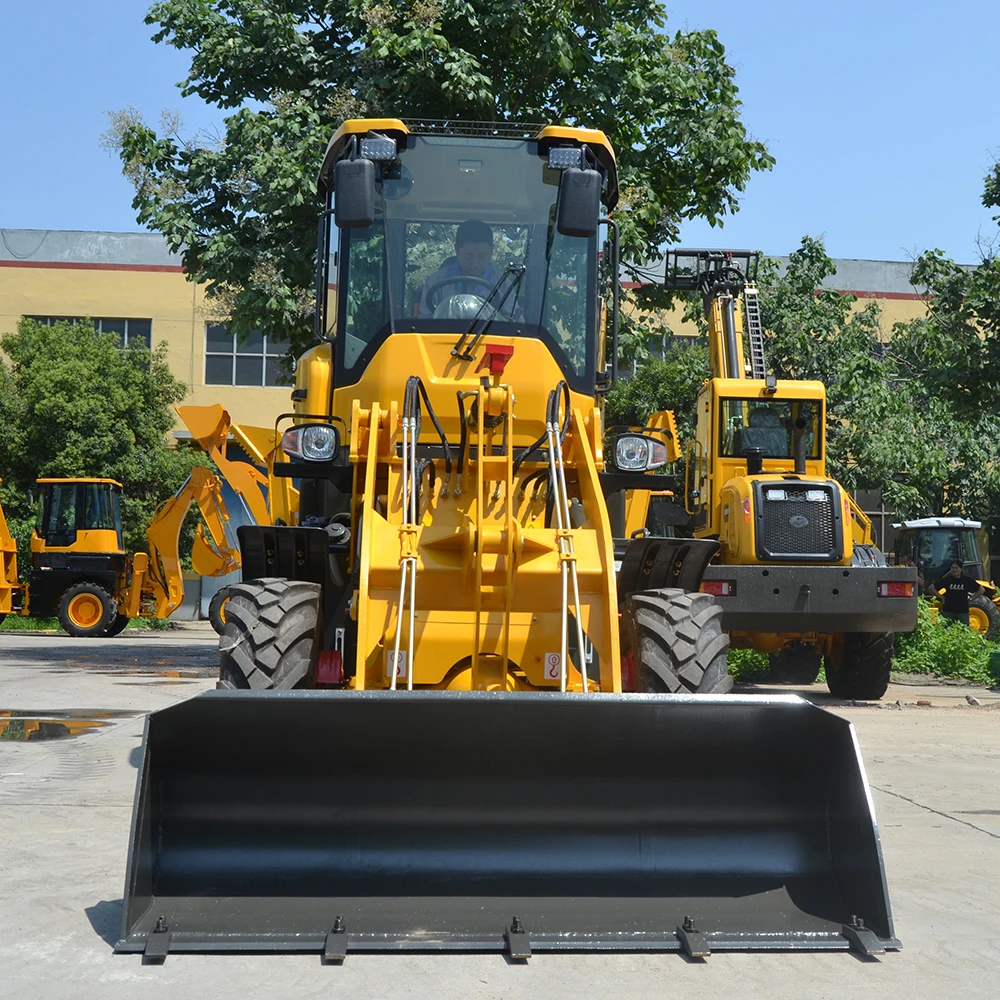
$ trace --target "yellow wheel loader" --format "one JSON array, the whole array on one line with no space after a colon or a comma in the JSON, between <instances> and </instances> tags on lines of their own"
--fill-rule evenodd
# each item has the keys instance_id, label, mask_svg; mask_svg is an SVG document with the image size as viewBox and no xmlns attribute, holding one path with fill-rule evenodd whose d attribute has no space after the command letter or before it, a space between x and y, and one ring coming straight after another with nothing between
<instances>
[{"instance_id":1,"label":"yellow wheel loader","mask_svg":"<svg viewBox=\"0 0 1000 1000\"><path fill-rule=\"evenodd\" d=\"M75 637L109 637L119 634L133 617L167 618L183 601L183 577L178 549L181 525L193 501L198 504L210 537L206 537L202 523L197 526L192 556L195 571L203 575L223 575L239 568L239 553L228 544L225 523L229 518L221 499L220 482L208 468L196 467L177 493L159 507L146 530L149 552L126 557L121 518L121 484L111 479L48 478L35 481L39 491L39 515L31 540L32 568L28 583L18 583L15 544L0 510L0 550L3 560L0 582L0 617L9 612L40 617L56 616L65 631Z\"/></svg>"},{"instance_id":2,"label":"yellow wheel loader","mask_svg":"<svg viewBox=\"0 0 1000 1000\"><path fill-rule=\"evenodd\" d=\"M874 544L870 522L845 489L826 473L826 389L821 382L781 380L766 372L762 326L756 284L757 254L749 251L677 250L668 253L665 281L668 287L701 294L707 319L712 377L699 390L696 405L696 432L686 451L685 507L694 537L719 540L720 550L706 571L701 590L714 596L723 611L722 624L735 648L750 648L769 654L775 677L797 683L813 683L823 662L830 692L851 699L881 699L889 682L895 631L912 631L916 624L917 598L915 569L890 566Z\"/></svg>"},{"instance_id":3,"label":"yellow wheel loader","mask_svg":"<svg viewBox=\"0 0 1000 1000\"><path fill-rule=\"evenodd\" d=\"M220 689L148 717L133 816L120 950L162 960L170 951L315 950L336 961L357 950L498 950L517 960L547 950L852 949L871 955L896 946L876 825L851 725L794 697L756 698L730 695L719 609L699 588L714 540L623 537L625 518L609 513L606 495L662 487L663 441L642 433L621 433L605 455L601 397L615 380L619 284L617 228L603 215L618 199L615 154L602 132L580 128L368 119L347 121L330 141L320 170L316 345L301 358L274 474L300 482L298 523L240 527L244 582L233 587L220 646Z\"/></svg>"}]
</instances>

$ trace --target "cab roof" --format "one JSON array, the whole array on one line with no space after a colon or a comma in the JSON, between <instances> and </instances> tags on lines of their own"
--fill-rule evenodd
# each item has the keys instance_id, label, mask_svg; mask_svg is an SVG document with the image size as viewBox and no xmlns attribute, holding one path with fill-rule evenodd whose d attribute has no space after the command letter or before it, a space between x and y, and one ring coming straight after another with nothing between
<instances>
[{"instance_id":1,"label":"cab roof","mask_svg":"<svg viewBox=\"0 0 1000 1000\"><path fill-rule=\"evenodd\" d=\"M982 522L977 520L971 520L958 517L930 517L910 520L892 524L894 529L978 529L982 527Z\"/></svg>"},{"instance_id":2,"label":"cab roof","mask_svg":"<svg viewBox=\"0 0 1000 1000\"><path fill-rule=\"evenodd\" d=\"M410 135L449 135L481 138L537 140L543 149L562 143L587 144L609 177L602 199L610 211L618 202L618 183L615 153L605 134L601 130L537 123L499 122L482 122L461 120L431 119L367 118L363 119L349 119L342 124L328 143L317 181L318 193L322 199L332 187L332 176L334 165L342 156L351 136L364 135L372 131L400 138Z\"/></svg>"},{"instance_id":3,"label":"cab roof","mask_svg":"<svg viewBox=\"0 0 1000 1000\"><path fill-rule=\"evenodd\" d=\"M38 478L35 483L39 485L50 484L109 484L122 488L122 484L116 480L103 478Z\"/></svg>"}]
</instances>

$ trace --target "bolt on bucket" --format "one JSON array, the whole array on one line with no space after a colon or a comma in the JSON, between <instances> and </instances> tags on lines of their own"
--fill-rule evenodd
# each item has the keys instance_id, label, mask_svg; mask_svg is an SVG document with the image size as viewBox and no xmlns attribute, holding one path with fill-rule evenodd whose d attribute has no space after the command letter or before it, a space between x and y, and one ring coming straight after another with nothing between
<instances>
[{"instance_id":1,"label":"bolt on bucket","mask_svg":"<svg viewBox=\"0 0 1000 1000\"><path fill-rule=\"evenodd\" d=\"M515 958L543 950L685 950L694 955L722 949L855 949L870 955L900 947L894 935L876 822L852 725L796 697L404 692L239 692L207 693L148 717L133 817L119 952L316 950L336 959L356 950L508 950Z\"/></svg>"}]
</instances>

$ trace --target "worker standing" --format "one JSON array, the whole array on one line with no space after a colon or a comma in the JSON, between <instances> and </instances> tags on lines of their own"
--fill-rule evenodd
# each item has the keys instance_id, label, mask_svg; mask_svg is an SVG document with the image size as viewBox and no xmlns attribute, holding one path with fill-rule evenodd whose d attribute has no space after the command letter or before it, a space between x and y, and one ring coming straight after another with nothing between
<instances>
[{"instance_id":1,"label":"worker standing","mask_svg":"<svg viewBox=\"0 0 1000 1000\"><path fill-rule=\"evenodd\" d=\"M970 595L974 598L981 596L984 591L982 586L974 579L964 572L964 565L960 560L953 560L947 573L934 583L935 591L945 590L941 615L950 621L960 621L967 625L970 625L969 612L969 599Z\"/></svg>"}]
</instances>

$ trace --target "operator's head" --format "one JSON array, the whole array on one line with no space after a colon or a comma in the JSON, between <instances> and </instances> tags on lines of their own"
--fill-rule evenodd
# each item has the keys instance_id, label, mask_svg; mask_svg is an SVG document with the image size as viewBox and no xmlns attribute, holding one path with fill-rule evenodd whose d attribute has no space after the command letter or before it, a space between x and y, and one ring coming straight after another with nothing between
<instances>
[{"instance_id":1,"label":"operator's head","mask_svg":"<svg viewBox=\"0 0 1000 1000\"><path fill-rule=\"evenodd\" d=\"M459 225L456 235L455 250L460 274L482 277L492 261L493 233L489 226L479 220L469 220Z\"/></svg>"},{"instance_id":2,"label":"operator's head","mask_svg":"<svg viewBox=\"0 0 1000 1000\"><path fill-rule=\"evenodd\" d=\"M964 564L958 560L953 560L950 565L950 572L953 577L959 577L962 575L964 568Z\"/></svg>"}]
</instances>

